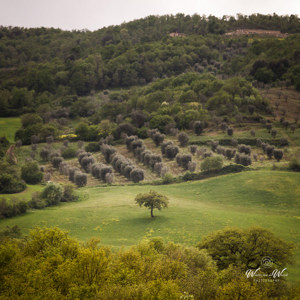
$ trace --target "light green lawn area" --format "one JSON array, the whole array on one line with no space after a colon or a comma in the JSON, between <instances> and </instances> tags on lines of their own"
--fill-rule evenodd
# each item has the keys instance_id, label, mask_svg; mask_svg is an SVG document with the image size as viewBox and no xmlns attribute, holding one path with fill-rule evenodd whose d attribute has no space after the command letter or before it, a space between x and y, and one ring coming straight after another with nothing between
<instances>
[{"instance_id":1,"label":"light green lawn area","mask_svg":"<svg viewBox=\"0 0 300 300\"><path fill-rule=\"evenodd\" d=\"M0 194L0 199L3 198L7 199L8 201L8 202L13 200L14 199L19 200L17 201L22 201L22 200L27 202L31 200L32 198L32 194L36 192L41 192L42 190L45 186L41 185L27 185L26 189L23 191L19 193L13 194Z\"/></svg>"},{"instance_id":2,"label":"light green lawn area","mask_svg":"<svg viewBox=\"0 0 300 300\"><path fill-rule=\"evenodd\" d=\"M21 127L21 119L16 117L14 118L0 118L0 137L5 136L8 140L9 142L13 143L14 141L15 132Z\"/></svg>"},{"instance_id":3,"label":"light green lawn area","mask_svg":"<svg viewBox=\"0 0 300 300\"><path fill-rule=\"evenodd\" d=\"M291 281L300 277L300 173L273 171L250 171L237 174L233 174L204 180L171 185L157 186L120 186L84 188L79 191L89 197L79 202L63 204L42 210L30 210L26 215L0 221L0 229L7 225L11 226L16 225L20 226L25 235L35 226L56 226L69 231L72 236L84 242L92 237L100 237L102 244L118 248L124 246L129 246L137 243L146 236L161 236L167 241L171 241L193 245L200 241L202 237L213 231L229 226L235 226L245 228L251 226L260 226L271 230L278 236L288 241L294 242L297 247L295 254L295 263L288 267ZM138 207L133 200L137 194L143 192L147 192L151 189L155 190L168 196L170 200L168 209L154 212L156 218L151 218L148 209Z\"/></svg>"}]
</instances>

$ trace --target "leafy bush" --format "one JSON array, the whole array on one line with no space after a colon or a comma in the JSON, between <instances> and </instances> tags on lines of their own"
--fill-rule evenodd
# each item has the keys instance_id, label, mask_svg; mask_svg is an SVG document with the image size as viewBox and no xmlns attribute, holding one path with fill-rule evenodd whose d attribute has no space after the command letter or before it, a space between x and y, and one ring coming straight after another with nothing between
<instances>
[{"instance_id":1,"label":"leafy bush","mask_svg":"<svg viewBox=\"0 0 300 300\"><path fill-rule=\"evenodd\" d=\"M165 149L165 154L168 159L174 159L179 152L179 148L173 144L169 144Z\"/></svg>"},{"instance_id":2,"label":"leafy bush","mask_svg":"<svg viewBox=\"0 0 300 300\"><path fill-rule=\"evenodd\" d=\"M21 201L14 199L12 199L9 203L5 198L1 198L3 199L0 199L0 219L13 217L19 215L26 213L28 207L26 202L22 200Z\"/></svg>"},{"instance_id":3,"label":"leafy bush","mask_svg":"<svg viewBox=\"0 0 300 300\"><path fill-rule=\"evenodd\" d=\"M194 124L194 131L198 136L201 135L202 131L203 131L204 125L201 121L196 121Z\"/></svg>"},{"instance_id":4,"label":"leafy bush","mask_svg":"<svg viewBox=\"0 0 300 300\"><path fill-rule=\"evenodd\" d=\"M240 164L244 166L247 166L252 164L251 157L249 155L243 154L236 154L235 158L235 162L238 164Z\"/></svg>"},{"instance_id":5,"label":"leafy bush","mask_svg":"<svg viewBox=\"0 0 300 300\"><path fill-rule=\"evenodd\" d=\"M50 182L52 183L48 183L46 187L43 190L41 194L41 198L45 200L47 206L57 205L63 198L63 195L64 191L61 185L56 183Z\"/></svg>"},{"instance_id":6,"label":"leafy bush","mask_svg":"<svg viewBox=\"0 0 300 300\"><path fill-rule=\"evenodd\" d=\"M92 142L88 143L85 147L85 151L90 152L96 152L100 151L100 146L98 142Z\"/></svg>"},{"instance_id":7,"label":"leafy bush","mask_svg":"<svg viewBox=\"0 0 300 300\"><path fill-rule=\"evenodd\" d=\"M266 148L266 152L269 159L272 159L273 154L275 147L270 145L269 144Z\"/></svg>"},{"instance_id":8,"label":"leafy bush","mask_svg":"<svg viewBox=\"0 0 300 300\"><path fill-rule=\"evenodd\" d=\"M188 135L184 132L180 132L178 135L178 137L177 137L180 144L180 146L184 147L185 146L188 144L189 139Z\"/></svg>"},{"instance_id":9,"label":"leafy bush","mask_svg":"<svg viewBox=\"0 0 300 300\"><path fill-rule=\"evenodd\" d=\"M54 168L58 169L61 162L65 161L64 160L63 158L59 156L56 156L52 158L51 161L52 164Z\"/></svg>"},{"instance_id":10,"label":"leafy bush","mask_svg":"<svg viewBox=\"0 0 300 300\"><path fill-rule=\"evenodd\" d=\"M77 201L79 197L76 194L74 189L74 185L70 184L67 184L63 186L63 195L61 201L62 202L70 202Z\"/></svg>"},{"instance_id":11,"label":"leafy bush","mask_svg":"<svg viewBox=\"0 0 300 300\"><path fill-rule=\"evenodd\" d=\"M176 160L177 164L186 170L188 169L188 165L192 160L192 156L188 154L181 154L183 155L178 155L176 156Z\"/></svg>"},{"instance_id":12,"label":"leafy bush","mask_svg":"<svg viewBox=\"0 0 300 300\"><path fill-rule=\"evenodd\" d=\"M25 182L13 174L3 173L4 174L0 174L0 193L3 194L17 193L22 191L25 190L26 186Z\"/></svg>"},{"instance_id":13,"label":"leafy bush","mask_svg":"<svg viewBox=\"0 0 300 300\"><path fill-rule=\"evenodd\" d=\"M40 156L43 161L47 161L49 158L51 151L47 148L43 148L40 152Z\"/></svg>"},{"instance_id":14,"label":"leafy bush","mask_svg":"<svg viewBox=\"0 0 300 300\"><path fill-rule=\"evenodd\" d=\"M134 183L138 183L138 182L143 180L144 178L144 171L140 169L135 168L135 169L132 170L130 174L130 178Z\"/></svg>"},{"instance_id":15,"label":"leafy bush","mask_svg":"<svg viewBox=\"0 0 300 300\"><path fill-rule=\"evenodd\" d=\"M289 166L288 167L290 170L300 172L300 161L295 157L289 162Z\"/></svg>"},{"instance_id":16,"label":"leafy bush","mask_svg":"<svg viewBox=\"0 0 300 300\"><path fill-rule=\"evenodd\" d=\"M273 153L274 157L278 162L282 159L283 155L283 151L279 149L274 149Z\"/></svg>"},{"instance_id":17,"label":"leafy bush","mask_svg":"<svg viewBox=\"0 0 300 300\"><path fill-rule=\"evenodd\" d=\"M192 155L196 155L195 154L197 150L197 145L191 145L189 149Z\"/></svg>"},{"instance_id":18,"label":"leafy bush","mask_svg":"<svg viewBox=\"0 0 300 300\"><path fill-rule=\"evenodd\" d=\"M68 159L76 157L77 151L75 148L71 147L68 147L64 149L61 154L64 159Z\"/></svg>"},{"instance_id":19,"label":"leafy bush","mask_svg":"<svg viewBox=\"0 0 300 300\"><path fill-rule=\"evenodd\" d=\"M75 171L74 177L74 181L75 183L78 187L82 187L86 185L87 183L87 175L85 174L80 171Z\"/></svg>"},{"instance_id":20,"label":"leafy bush","mask_svg":"<svg viewBox=\"0 0 300 300\"><path fill-rule=\"evenodd\" d=\"M157 147L164 141L165 135L160 133L161 132L156 132L153 136L152 138L154 142Z\"/></svg>"},{"instance_id":21,"label":"leafy bush","mask_svg":"<svg viewBox=\"0 0 300 300\"><path fill-rule=\"evenodd\" d=\"M75 172L77 171L81 171L76 167L72 167L70 168L69 169L69 181L74 182L75 182Z\"/></svg>"},{"instance_id":22,"label":"leafy bush","mask_svg":"<svg viewBox=\"0 0 300 300\"><path fill-rule=\"evenodd\" d=\"M39 169L39 167L37 163L35 162L28 162L28 163L21 167L21 178L28 184L36 184L41 182L43 178L43 174Z\"/></svg>"},{"instance_id":23,"label":"leafy bush","mask_svg":"<svg viewBox=\"0 0 300 300\"><path fill-rule=\"evenodd\" d=\"M222 169L223 163L222 157L218 156L212 156L214 157L209 157L205 158L201 164L201 171L206 172L214 171Z\"/></svg>"},{"instance_id":24,"label":"leafy bush","mask_svg":"<svg viewBox=\"0 0 300 300\"><path fill-rule=\"evenodd\" d=\"M107 173L105 176L105 182L108 184L112 184L114 180L114 175L111 173Z\"/></svg>"}]
</instances>

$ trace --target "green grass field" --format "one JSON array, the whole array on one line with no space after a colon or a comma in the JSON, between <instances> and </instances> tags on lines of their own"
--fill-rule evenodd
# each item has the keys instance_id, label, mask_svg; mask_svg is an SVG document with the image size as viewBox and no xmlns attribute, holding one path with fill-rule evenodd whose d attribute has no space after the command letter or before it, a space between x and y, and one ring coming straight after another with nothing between
<instances>
[{"instance_id":1,"label":"green grass field","mask_svg":"<svg viewBox=\"0 0 300 300\"><path fill-rule=\"evenodd\" d=\"M26 215L0 221L0 230L6 226L19 225L25 234L35 226L57 226L70 232L71 236L83 241L87 240L93 237L100 237L102 244L118 247L134 245L145 237L154 236L161 236L167 241L171 241L194 245L205 235L214 230L221 229L228 226L236 226L240 227L259 226L272 230L275 234L286 240L294 242L297 247L295 255L295 264L288 267L292 281L300 276L300 189L299 185L300 177L298 173L274 171L251 171L229 175L204 180L171 185L157 186L133 186L97 187L81 189L81 193L88 195L85 200L74 203L68 203L42 210L30 210ZM139 208L134 202L135 196L141 192L147 192L152 189L169 196L170 201L168 210L155 211L156 218L151 219L149 210L145 208Z\"/></svg>"},{"instance_id":2,"label":"green grass field","mask_svg":"<svg viewBox=\"0 0 300 300\"><path fill-rule=\"evenodd\" d=\"M14 142L14 139L15 133L21 126L21 119L16 117L17 118L13 118L0 118L0 137L4 136L7 138L9 142Z\"/></svg>"}]
</instances>

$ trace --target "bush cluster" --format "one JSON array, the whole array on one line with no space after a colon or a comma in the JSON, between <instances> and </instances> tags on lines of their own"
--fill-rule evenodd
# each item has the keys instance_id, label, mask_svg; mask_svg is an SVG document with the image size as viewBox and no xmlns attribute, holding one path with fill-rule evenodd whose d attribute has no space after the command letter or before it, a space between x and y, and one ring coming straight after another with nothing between
<instances>
[{"instance_id":1,"label":"bush cluster","mask_svg":"<svg viewBox=\"0 0 300 300\"><path fill-rule=\"evenodd\" d=\"M36 184L40 182L43 178L43 174L40 170L38 164L35 162L27 162L21 169L21 178L28 184Z\"/></svg>"},{"instance_id":2,"label":"bush cluster","mask_svg":"<svg viewBox=\"0 0 300 300\"><path fill-rule=\"evenodd\" d=\"M235 162L238 164L240 164L244 166L247 166L252 164L252 161L250 156L242 153L237 153L235 156Z\"/></svg>"},{"instance_id":3,"label":"bush cluster","mask_svg":"<svg viewBox=\"0 0 300 300\"><path fill-rule=\"evenodd\" d=\"M148 135L153 141L157 147L164 141L165 137L165 135L161 133L160 132L158 129L152 129L148 131Z\"/></svg>"},{"instance_id":4,"label":"bush cluster","mask_svg":"<svg viewBox=\"0 0 300 300\"><path fill-rule=\"evenodd\" d=\"M176 161L178 165L182 167L183 169L187 170L188 168L189 163L192 161L192 156L189 154L178 154L176 157Z\"/></svg>"},{"instance_id":5,"label":"bush cluster","mask_svg":"<svg viewBox=\"0 0 300 300\"><path fill-rule=\"evenodd\" d=\"M5 198L1 198L3 199L0 199L0 219L9 218L26 213L28 207L26 202L22 200L21 201L14 199L10 200L12 201L7 201Z\"/></svg>"},{"instance_id":6,"label":"bush cluster","mask_svg":"<svg viewBox=\"0 0 300 300\"><path fill-rule=\"evenodd\" d=\"M179 152L179 148L171 141L166 141L161 144L161 150L162 154L166 156L169 159L174 159Z\"/></svg>"},{"instance_id":7,"label":"bush cluster","mask_svg":"<svg viewBox=\"0 0 300 300\"><path fill-rule=\"evenodd\" d=\"M112 172L113 172L112 167L109 166L104 164L99 163L95 163L90 166L90 171L92 175L92 176L105 182L109 184L111 184L112 183L114 178Z\"/></svg>"},{"instance_id":8,"label":"bush cluster","mask_svg":"<svg viewBox=\"0 0 300 300\"><path fill-rule=\"evenodd\" d=\"M267 154L267 155L270 160L274 156L275 159L279 162L283 157L283 151L280 149L276 149L275 146L271 145L267 143L261 142L261 143L259 142L256 144L260 145L264 153Z\"/></svg>"},{"instance_id":9,"label":"bush cluster","mask_svg":"<svg viewBox=\"0 0 300 300\"><path fill-rule=\"evenodd\" d=\"M244 144L240 144L239 146L238 144L238 149L239 153L243 153L250 156L251 154L251 146L246 145Z\"/></svg>"},{"instance_id":10,"label":"bush cluster","mask_svg":"<svg viewBox=\"0 0 300 300\"><path fill-rule=\"evenodd\" d=\"M78 196L75 194L74 187L72 184L68 184L63 186L57 183L50 182L46 186L41 193L37 193L33 194L32 198L28 203L29 208L41 209L45 207L56 205L60 203L61 202L70 202L78 200Z\"/></svg>"}]
</instances>

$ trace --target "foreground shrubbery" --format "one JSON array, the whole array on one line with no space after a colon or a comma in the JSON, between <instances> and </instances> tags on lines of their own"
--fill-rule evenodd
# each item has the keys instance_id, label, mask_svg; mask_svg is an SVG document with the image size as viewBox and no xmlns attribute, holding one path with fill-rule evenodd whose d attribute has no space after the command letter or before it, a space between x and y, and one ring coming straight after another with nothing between
<instances>
[{"instance_id":1,"label":"foreground shrubbery","mask_svg":"<svg viewBox=\"0 0 300 300\"><path fill-rule=\"evenodd\" d=\"M98 240L93 239L83 245L58 228L37 228L32 230L28 238L16 240L8 236L19 237L19 231L12 227L12 231L6 228L4 233L0 235L0 257L2 258L0 266L0 293L3 298L15 299L19 298L60 299L212 299L278 299L284 297L288 299L296 299L299 288L289 286L282 277L276 282L256 282L251 278L245 277L245 272L250 266L245 259L252 259L243 252L252 249L256 252L255 262L261 262L261 255L269 254L268 250L278 254L274 257L274 265L278 267L285 266L291 256L291 245L274 236L271 232L261 228L252 228L244 230L232 228L213 233L202 240L197 247L189 247L178 244L164 242L159 237L143 241L137 245L130 248L112 252L108 247L98 246ZM229 240L233 240L234 249L229 247ZM213 247L215 242L218 247Z\"/></svg>"}]
</instances>

